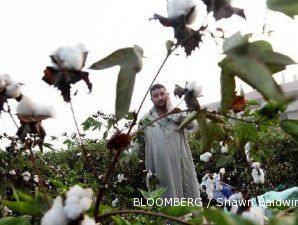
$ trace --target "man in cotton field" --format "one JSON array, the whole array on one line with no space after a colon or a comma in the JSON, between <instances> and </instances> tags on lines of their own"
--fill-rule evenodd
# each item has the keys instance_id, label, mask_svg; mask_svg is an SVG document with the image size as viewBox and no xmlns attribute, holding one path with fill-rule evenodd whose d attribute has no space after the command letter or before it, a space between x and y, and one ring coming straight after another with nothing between
<instances>
[{"instance_id":1,"label":"man in cotton field","mask_svg":"<svg viewBox=\"0 0 298 225\"><path fill-rule=\"evenodd\" d=\"M166 191L162 197L167 198L191 198L195 200L200 198L199 187L192 157L183 131L178 131L179 124L181 121L181 115L173 114L154 122L153 126L149 126L144 129L145 151L145 160L146 170L150 171L155 174L159 181L158 188L162 187L166 187ZM173 108L170 103L170 99L165 87L160 84L156 84L151 87L150 91L151 99L154 105L147 114L143 116L140 122L140 126L144 125L146 121L151 121L172 110Z\"/></svg>"}]
</instances>

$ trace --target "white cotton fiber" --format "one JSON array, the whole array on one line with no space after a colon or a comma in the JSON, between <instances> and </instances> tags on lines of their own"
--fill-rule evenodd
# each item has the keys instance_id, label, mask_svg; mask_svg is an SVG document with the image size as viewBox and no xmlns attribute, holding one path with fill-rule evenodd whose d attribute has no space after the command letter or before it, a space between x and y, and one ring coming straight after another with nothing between
<instances>
[{"instance_id":1,"label":"white cotton fiber","mask_svg":"<svg viewBox=\"0 0 298 225\"><path fill-rule=\"evenodd\" d=\"M92 197L93 193L92 189L88 188L84 189L78 185L76 185L70 189L67 193L67 198L66 198L64 210L68 218L74 220L78 218L83 212L89 209L92 203Z\"/></svg>"},{"instance_id":2,"label":"white cotton fiber","mask_svg":"<svg viewBox=\"0 0 298 225\"><path fill-rule=\"evenodd\" d=\"M263 169L252 169L252 174L251 172L253 179L254 183L259 184L263 184L265 181L265 175Z\"/></svg>"},{"instance_id":3,"label":"white cotton fiber","mask_svg":"<svg viewBox=\"0 0 298 225\"><path fill-rule=\"evenodd\" d=\"M62 199L59 195L54 201L54 203L52 207L49 211L46 212L41 221L41 225L67 225L67 218L65 213L63 209L62 200Z\"/></svg>"},{"instance_id":4,"label":"white cotton fiber","mask_svg":"<svg viewBox=\"0 0 298 225\"><path fill-rule=\"evenodd\" d=\"M204 162L210 162L208 161L212 158L212 154L209 152L205 152L204 154L200 155L200 160Z\"/></svg>"},{"instance_id":5,"label":"white cotton fiber","mask_svg":"<svg viewBox=\"0 0 298 225\"><path fill-rule=\"evenodd\" d=\"M16 98L20 97L21 93L21 84L16 82L7 74L2 74L4 75L0 75L0 92L4 91L5 89L5 95L9 98Z\"/></svg>"},{"instance_id":6,"label":"white cotton fiber","mask_svg":"<svg viewBox=\"0 0 298 225\"><path fill-rule=\"evenodd\" d=\"M196 0L168 0L167 3L167 7L168 17L171 18L175 18L180 16L185 15L189 12L192 7L197 5L196 2ZM197 9L196 8L188 22L188 24L189 24L193 23L196 17L197 13Z\"/></svg>"},{"instance_id":7,"label":"white cotton fiber","mask_svg":"<svg viewBox=\"0 0 298 225\"><path fill-rule=\"evenodd\" d=\"M31 100L31 99L26 96L23 96L20 102L17 107L17 114L32 116L41 115L46 116L53 117L53 110L51 106L44 106L38 105Z\"/></svg>"},{"instance_id":8,"label":"white cotton fiber","mask_svg":"<svg viewBox=\"0 0 298 225\"><path fill-rule=\"evenodd\" d=\"M17 98L21 96L21 84L17 83L13 83L9 84L6 88L5 95L10 98Z\"/></svg>"},{"instance_id":9,"label":"white cotton fiber","mask_svg":"<svg viewBox=\"0 0 298 225\"><path fill-rule=\"evenodd\" d=\"M81 225L96 225L96 224L95 220L86 215L85 215L84 219L81 223Z\"/></svg>"},{"instance_id":10,"label":"white cotton fiber","mask_svg":"<svg viewBox=\"0 0 298 225\"><path fill-rule=\"evenodd\" d=\"M193 92L193 96L197 98L201 96L202 92L202 86L197 85L196 81L195 81L191 82L192 83L186 85L186 89Z\"/></svg>"},{"instance_id":11,"label":"white cotton fiber","mask_svg":"<svg viewBox=\"0 0 298 225\"><path fill-rule=\"evenodd\" d=\"M68 47L69 46L61 47L60 47L52 54L58 58L58 59L63 65L65 69L74 70L78 70L82 69L84 61L84 54L86 53L86 49L84 45L83 44L79 44L74 46ZM54 63L54 68L59 69L59 67L55 64Z\"/></svg>"}]
</instances>

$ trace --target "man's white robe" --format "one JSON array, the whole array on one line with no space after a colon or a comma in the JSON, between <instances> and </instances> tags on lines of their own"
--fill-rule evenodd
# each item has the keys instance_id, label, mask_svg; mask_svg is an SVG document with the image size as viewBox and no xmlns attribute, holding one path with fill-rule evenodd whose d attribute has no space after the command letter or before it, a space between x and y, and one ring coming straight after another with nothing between
<instances>
[{"instance_id":1,"label":"man's white robe","mask_svg":"<svg viewBox=\"0 0 298 225\"><path fill-rule=\"evenodd\" d=\"M155 174L159 181L159 187L167 187L166 191L162 197L167 198L189 198L196 199L200 198L199 185L197 179L192 156L190 151L183 131L178 131L179 126L178 121L181 116L173 114L156 122L151 126L146 127L144 131L145 145L145 165L147 170L151 170ZM159 117L158 115L154 107L142 117L141 121L147 118L151 121Z\"/></svg>"}]
</instances>

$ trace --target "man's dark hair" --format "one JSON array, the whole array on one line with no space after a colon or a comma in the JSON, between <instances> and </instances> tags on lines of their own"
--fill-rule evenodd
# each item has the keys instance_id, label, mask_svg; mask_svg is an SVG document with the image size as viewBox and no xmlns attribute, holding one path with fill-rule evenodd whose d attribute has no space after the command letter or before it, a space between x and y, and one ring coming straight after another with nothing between
<instances>
[{"instance_id":1,"label":"man's dark hair","mask_svg":"<svg viewBox=\"0 0 298 225\"><path fill-rule=\"evenodd\" d=\"M161 84L157 83L158 84L154 84L150 89L150 95L152 95L152 91L162 88L166 90L165 86Z\"/></svg>"}]
</instances>

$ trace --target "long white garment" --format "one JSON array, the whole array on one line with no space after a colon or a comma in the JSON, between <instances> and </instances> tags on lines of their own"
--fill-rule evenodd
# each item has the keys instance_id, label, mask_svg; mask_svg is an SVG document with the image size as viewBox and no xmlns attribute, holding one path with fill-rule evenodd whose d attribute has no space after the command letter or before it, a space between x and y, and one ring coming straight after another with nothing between
<instances>
[{"instance_id":1,"label":"long white garment","mask_svg":"<svg viewBox=\"0 0 298 225\"><path fill-rule=\"evenodd\" d=\"M146 127L144 131L145 147L145 161L146 169L155 173L159 181L159 187L166 187L167 189L162 197L167 198L191 198L196 199L200 198L199 187L197 179L192 156L190 151L183 131L178 131L178 115L169 115L169 116L159 120L151 126ZM149 112L142 117L141 121L148 120L153 120L159 117L154 107Z\"/></svg>"}]
</instances>

